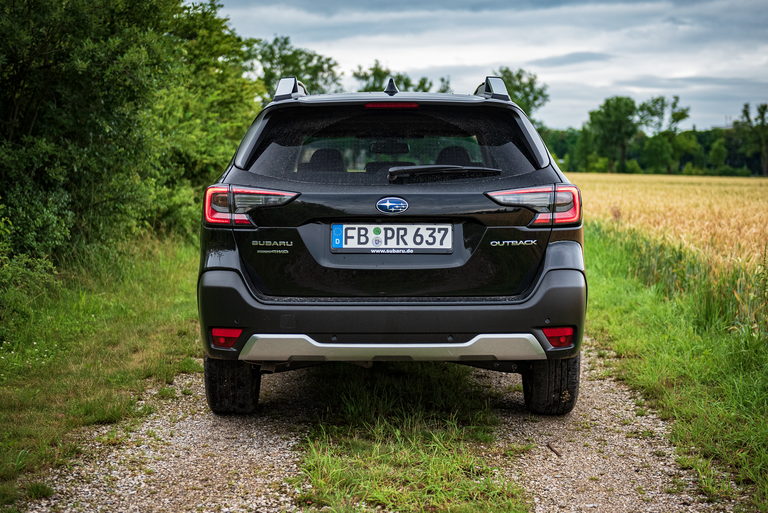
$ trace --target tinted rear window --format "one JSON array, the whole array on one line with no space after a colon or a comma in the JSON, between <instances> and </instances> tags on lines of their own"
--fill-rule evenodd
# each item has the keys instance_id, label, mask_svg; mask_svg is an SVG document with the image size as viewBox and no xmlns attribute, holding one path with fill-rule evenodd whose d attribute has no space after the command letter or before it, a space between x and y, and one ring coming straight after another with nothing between
<instances>
[{"instance_id":1,"label":"tinted rear window","mask_svg":"<svg viewBox=\"0 0 768 513\"><path fill-rule=\"evenodd\" d=\"M397 166L452 165L500 169L501 174L492 178L459 174L418 176L407 180L428 181L494 179L525 174L537 170L532 153L526 144L518 121L511 110L485 107L470 108L425 106L409 109L374 109L361 106L342 107L289 108L275 111L267 120L254 152L248 160L247 167L253 173L290 180L344 185L387 184L389 168Z\"/></svg>"}]
</instances>

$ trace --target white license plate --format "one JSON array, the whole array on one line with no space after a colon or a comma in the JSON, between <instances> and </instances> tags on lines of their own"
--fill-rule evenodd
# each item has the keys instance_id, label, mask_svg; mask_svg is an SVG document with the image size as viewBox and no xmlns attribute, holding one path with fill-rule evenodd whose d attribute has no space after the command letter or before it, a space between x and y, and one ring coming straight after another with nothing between
<instances>
[{"instance_id":1,"label":"white license plate","mask_svg":"<svg viewBox=\"0 0 768 513\"><path fill-rule=\"evenodd\" d=\"M338 252L385 254L442 253L451 253L453 249L453 226L448 224L334 224L331 227L331 251Z\"/></svg>"}]
</instances>

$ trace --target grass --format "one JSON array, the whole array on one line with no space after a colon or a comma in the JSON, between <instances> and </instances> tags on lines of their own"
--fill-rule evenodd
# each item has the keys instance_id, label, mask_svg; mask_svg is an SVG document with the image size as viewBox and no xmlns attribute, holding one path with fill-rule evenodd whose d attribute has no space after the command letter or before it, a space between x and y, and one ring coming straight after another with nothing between
<instances>
[{"instance_id":1,"label":"grass","mask_svg":"<svg viewBox=\"0 0 768 513\"><path fill-rule=\"evenodd\" d=\"M671 438L678 448L679 460L697 472L699 490L713 501L730 499L735 495L728 475L721 474L720 469L731 470L737 481L751 488L753 507L768 512L768 380L768 325L766 321L766 279L759 266L755 272L737 265L726 271L672 241L665 241L635 230L620 229L593 222L588 225L586 233L586 257L590 288L590 303L586 330L603 349L612 349L617 355L616 364L611 371L644 393L650 406L658 409L663 417L674 419ZM686 269L686 280L670 281L675 269ZM639 401L636 415L647 414ZM744 298L751 298L745 307Z\"/></svg>"},{"instance_id":2,"label":"grass","mask_svg":"<svg viewBox=\"0 0 768 513\"><path fill-rule=\"evenodd\" d=\"M521 488L505 479L496 469L487 465L484 455L492 450L484 445L493 442L492 430L497 420L490 407L492 397L469 378L470 369L446 363L386 363L367 370L341 364L318 369L325 387L321 394L323 412L305 445L302 469L311 487L298 498L301 506L329 507L333 511L352 511L378 507L400 511L528 511L528 502Z\"/></svg>"},{"instance_id":3,"label":"grass","mask_svg":"<svg viewBox=\"0 0 768 513\"><path fill-rule=\"evenodd\" d=\"M27 485L26 490L26 497L31 500L50 497L54 492L53 488L45 483L39 482L34 482Z\"/></svg>"},{"instance_id":4,"label":"grass","mask_svg":"<svg viewBox=\"0 0 768 513\"><path fill-rule=\"evenodd\" d=\"M79 449L65 435L80 426L114 423L122 419L146 415L152 409L136 406L146 386L172 383L175 375L182 372L198 372L202 370L195 360L199 353L195 287L197 250L190 245L149 239L133 242L134 246L117 254L88 254L88 260L74 262L59 275L62 285L54 297L38 298L34 304L33 319L18 332L15 341L0 346L0 484L0 498L8 503L18 474L64 463ZM43 492L41 488L33 493L38 497ZM116 433L112 441L120 443Z\"/></svg>"}]
</instances>

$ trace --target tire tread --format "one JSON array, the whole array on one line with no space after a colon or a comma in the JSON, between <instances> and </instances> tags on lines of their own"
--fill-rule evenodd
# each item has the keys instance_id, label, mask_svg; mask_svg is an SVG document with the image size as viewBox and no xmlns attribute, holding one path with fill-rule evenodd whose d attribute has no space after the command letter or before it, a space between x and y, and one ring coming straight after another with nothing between
<instances>
[{"instance_id":1,"label":"tire tread","mask_svg":"<svg viewBox=\"0 0 768 513\"><path fill-rule=\"evenodd\" d=\"M259 371L259 367L239 361L212 359L204 356L204 378L207 402L213 412L219 414L246 414L253 413L256 409L258 402L260 390L261 375Z\"/></svg>"},{"instance_id":2,"label":"tire tread","mask_svg":"<svg viewBox=\"0 0 768 513\"><path fill-rule=\"evenodd\" d=\"M526 407L533 413L549 415L563 415L570 412L575 406L578 398L580 375L580 353L569 359L546 360L531 362L523 375L523 388Z\"/></svg>"}]
</instances>

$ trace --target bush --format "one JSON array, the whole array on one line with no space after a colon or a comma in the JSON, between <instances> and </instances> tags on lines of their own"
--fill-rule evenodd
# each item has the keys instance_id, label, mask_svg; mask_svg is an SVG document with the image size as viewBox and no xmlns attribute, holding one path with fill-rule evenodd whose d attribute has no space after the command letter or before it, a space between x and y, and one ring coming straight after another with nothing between
<instances>
[{"instance_id":1,"label":"bush","mask_svg":"<svg viewBox=\"0 0 768 513\"><path fill-rule=\"evenodd\" d=\"M19 323L29 318L31 314L30 302L47 288L55 285L53 274L53 267L50 262L44 259L37 259L24 254L14 255L6 238L9 232L9 220L1 216L6 207L0 204L0 348L5 343L12 340L14 332Z\"/></svg>"},{"instance_id":2,"label":"bush","mask_svg":"<svg viewBox=\"0 0 768 513\"><path fill-rule=\"evenodd\" d=\"M15 254L27 254L35 260L49 256L58 264L89 247L114 244L148 228L173 231L190 236L199 217L195 191L223 171L241 136L260 108L256 98L264 90L259 81L247 78L255 52L256 40L239 38L227 25L215 2L187 5L176 0L140 2L73 0L24 0L9 3L0 12L0 128L0 190L4 193L8 216L13 222L5 234Z\"/></svg>"},{"instance_id":3,"label":"bush","mask_svg":"<svg viewBox=\"0 0 768 513\"><path fill-rule=\"evenodd\" d=\"M638 174L643 173L643 171L636 159L631 159L626 162L626 171L627 173Z\"/></svg>"}]
</instances>

